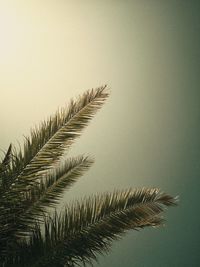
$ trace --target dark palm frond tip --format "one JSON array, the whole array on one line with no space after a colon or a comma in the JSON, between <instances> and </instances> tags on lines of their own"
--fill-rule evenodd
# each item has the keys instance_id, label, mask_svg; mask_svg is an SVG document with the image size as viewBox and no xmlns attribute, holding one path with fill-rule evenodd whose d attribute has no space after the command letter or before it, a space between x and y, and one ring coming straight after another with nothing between
<instances>
[{"instance_id":1,"label":"dark palm frond tip","mask_svg":"<svg viewBox=\"0 0 200 267\"><path fill-rule=\"evenodd\" d=\"M9 165L11 159L12 153L12 144L10 144L6 153L5 154L4 158L1 163L2 164L6 166Z\"/></svg>"},{"instance_id":2,"label":"dark palm frond tip","mask_svg":"<svg viewBox=\"0 0 200 267\"><path fill-rule=\"evenodd\" d=\"M8 172L10 169L10 165L12 158L12 144L10 144L6 153L3 159L0 163L0 191L1 191L8 187L12 182L12 181Z\"/></svg>"},{"instance_id":3,"label":"dark palm frond tip","mask_svg":"<svg viewBox=\"0 0 200 267\"><path fill-rule=\"evenodd\" d=\"M160 214L163 212L165 206L171 206L176 205L176 199L168 195L161 192L157 189L145 189L118 191L112 193L107 193L87 198L80 202L76 202L70 206L67 206L64 213L58 215L57 213L52 217L50 216L45 218L45 234L42 236L40 227L35 231L29 245L32 249L29 251L34 251L39 260L34 259L34 266L75 266L80 262L90 263L91 259L97 260L97 253L107 252L109 249L113 240L117 240L127 231L131 229L135 230L149 226L158 226L162 224L163 220Z\"/></svg>"},{"instance_id":4,"label":"dark palm frond tip","mask_svg":"<svg viewBox=\"0 0 200 267\"><path fill-rule=\"evenodd\" d=\"M2 174L6 172L10 164L12 155L12 145L10 144L8 148L7 152L5 152L5 155L3 159L1 160L0 165L0 177L3 178L1 177L2 175Z\"/></svg>"}]
</instances>

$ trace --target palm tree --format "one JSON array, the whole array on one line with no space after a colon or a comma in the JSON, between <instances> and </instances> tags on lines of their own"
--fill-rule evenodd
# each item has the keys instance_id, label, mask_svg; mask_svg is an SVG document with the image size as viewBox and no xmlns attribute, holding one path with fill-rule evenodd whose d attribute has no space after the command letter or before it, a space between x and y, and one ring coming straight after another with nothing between
<instances>
[{"instance_id":1,"label":"palm tree","mask_svg":"<svg viewBox=\"0 0 200 267\"><path fill-rule=\"evenodd\" d=\"M97 194L81 201L75 201L70 205L66 205L61 212L53 211L48 208L55 208L65 190L70 188L84 172L88 170L93 163L93 159L82 155L77 157L67 158L64 154L82 132L97 111L103 104L109 95L105 85L99 88L87 91L75 101L72 100L67 108L59 110L56 114L40 124L40 126L31 130L30 137L25 137L23 148L18 149L10 145L0 165L0 266L28 266L32 267L51 266L74 266L91 263L97 258L97 254L107 251L110 247L113 240L119 239L127 231L131 229L138 229L148 226L157 226L162 224L161 213L165 206L172 206L176 204L176 199L154 188L132 189L110 193Z\"/></svg>"}]
</instances>

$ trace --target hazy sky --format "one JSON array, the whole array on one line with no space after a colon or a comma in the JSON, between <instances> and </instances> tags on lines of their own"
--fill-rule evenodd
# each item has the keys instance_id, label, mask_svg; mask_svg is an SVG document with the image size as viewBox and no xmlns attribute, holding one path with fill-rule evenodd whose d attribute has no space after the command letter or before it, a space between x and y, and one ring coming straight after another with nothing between
<instances>
[{"instance_id":1,"label":"hazy sky","mask_svg":"<svg viewBox=\"0 0 200 267\"><path fill-rule=\"evenodd\" d=\"M138 232L130 232L122 241L115 243L111 253L105 257L99 257L99 267L178 267L199 266L200 219L198 203L200 182L200 129L199 125L200 113L199 73L200 61L200 1L178 0L171 1L154 0L126 1L120 0L110 1L25 0L0 0L0 126L0 149L6 149L10 142L15 143L22 141L22 136L28 134L30 128L54 112L57 108L66 104L71 97L75 97L87 89L105 84L111 88L111 96L109 100L74 146L71 153L75 154L86 153L93 155L97 161L92 169L65 195L64 201L91 193L129 187L156 186L171 194L180 196L180 206L168 211L166 227L158 229L149 229Z\"/></svg>"}]
</instances>

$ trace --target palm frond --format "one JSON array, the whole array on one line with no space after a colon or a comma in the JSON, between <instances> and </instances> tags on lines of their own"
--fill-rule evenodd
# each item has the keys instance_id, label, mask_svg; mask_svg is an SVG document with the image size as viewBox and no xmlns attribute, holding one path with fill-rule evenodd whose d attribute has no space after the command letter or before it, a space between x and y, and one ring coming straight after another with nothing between
<instances>
[{"instance_id":1,"label":"palm frond","mask_svg":"<svg viewBox=\"0 0 200 267\"><path fill-rule=\"evenodd\" d=\"M58 201L62 195L65 190L72 186L77 180L81 176L90 168L94 161L91 157L79 156L78 157L72 158L67 159L61 166L55 168L49 172L45 174L43 178L39 182L39 183L32 187L30 187L30 191L26 193L26 198L28 201L36 206L47 207L54 207L55 204L58 204Z\"/></svg>"},{"instance_id":2,"label":"palm frond","mask_svg":"<svg viewBox=\"0 0 200 267\"><path fill-rule=\"evenodd\" d=\"M51 117L47 121L43 122L39 128L32 130L30 138L26 138L24 145L24 149L23 154L21 150L13 157L11 176L15 176L15 182L12 186L12 191L16 191L18 192L26 188L26 186L30 185L42 175L45 172L56 165L67 148L69 148L74 141L82 132L97 111L103 104L108 96L106 89L106 85L95 90L87 90L77 101L72 100L67 110L63 109Z\"/></svg>"},{"instance_id":3,"label":"palm frond","mask_svg":"<svg viewBox=\"0 0 200 267\"><path fill-rule=\"evenodd\" d=\"M5 225L5 217L6 221L7 229L3 229L4 233L8 238L12 239L16 239L30 234L37 218L39 219L43 217L48 208L53 207L57 204L64 191L68 189L72 184L76 182L79 177L83 175L85 171L89 169L94 160L88 157L80 156L75 158L70 158L61 165L45 175L42 179L28 190L27 191L19 204L14 206L14 209L11 205L12 210L8 214L8 210L2 209L0 220L0 224Z\"/></svg>"},{"instance_id":4,"label":"palm frond","mask_svg":"<svg viewBox=\"0 0 200 267\"><path fill-rule=\"evenodd\" d=\"M24 204L22 201L23 208L23 212L19 215L17 224L18 234L20 233L20 224L22 226L21 231L24 232L30 231L29 225L34 225L36 218L44 217L44 214L48 208L55 207L55 205L59 203L59 199L62 197L63 193L73 185L77 180L81 176L89 169L94 162L92 158L81 156L67 159L62 165L54 169L50 172L46 174L40 182L31 187L29 191L26 192ZM26 231L24 230L26 225L27 227Z\"/></svg>"},{"instance_id":5,"label":"palm frond","mask_svg":"<svg viewBox=\"0 0 200 267\"><path fill-rule=\"evenodd\" d=\"M12 158L12 144L10 144L6 153L1 163L0 164L0 192L4 190L6 188L12 183L12 179L11 178L9 174L8 176L8 171L10 167L10 163Z\"/></svg>"},{"instance_id":6,"label":"palm frond","mask_svg":"<svg viewBox=\"0 0 200 267\"><path fill-rule=\"evenodd\" d=\"M50 216L45 219L45 231L43 236L41 228L37 225L36 229L31 239L30 243L23 244L25 251L31 251L33 258L31 263L31 257L25 252L22 257L29 257L30 266L38 267L41 266L74 266L80 262L85 263L91 263L91 259L96 260L97 253L107 252L111 245L112 241L120 238L127 231L131 229L138 229L149 226L157 226L162 223L162 219L160 215L165 206L171 206L176 205L176 199L168 195L161 192L157 189L140 189L136 190L129 190L93 196L81 202L77 202L70 206L67 206L64 213L60 215L56 214L52 217Z\"/></svg>"},{"instance_id":7,"label":"palm frond","mask_svg":"<svg viewBox=\"0 0 200 267\"><path fill-rule=\"evenodd\" d=\"M3 160L2 160L1 164L5 166L9 165L11 159L12 151L12 144L10 144L6 153Z\"/></svg>"}]
</instances>

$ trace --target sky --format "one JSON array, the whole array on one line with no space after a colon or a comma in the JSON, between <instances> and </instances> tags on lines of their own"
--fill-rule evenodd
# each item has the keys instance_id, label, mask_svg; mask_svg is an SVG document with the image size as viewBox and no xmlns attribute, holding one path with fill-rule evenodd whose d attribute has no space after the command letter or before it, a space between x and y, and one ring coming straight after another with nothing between
<instances>
[{"instance_id":1,"label":"sky","mask_svg":"<svg viewBox=\"0 0 200 267\"><path fill-rule=\"evenodd\" d=\"M82 136L71 149L71 155L77 155L83 153L95 156L95 165L64 196L62 203L90 194L124 188L157 187L174 196L179 195L179 206L165 212L166 226L158 229L146 229L139 232L128 232L122 240L113 244L111 252L105 256L99 256L99 263L94 267L131 267L199 267L200 217L198 210L200 166L200 128L199 124L200 112L199 68L200 64L200 6L199 1L173 0L168 1L150 0L81 1L53 0L0 0L0 126L0 149L5 150L11 142L17 144L23 142L23 136L28 135L30 129L61 107L66 105L71 97L76 97L88 89L107 84L111 92L109 99L103 108L95 117Z\"/></svg>"}]
</instances>

